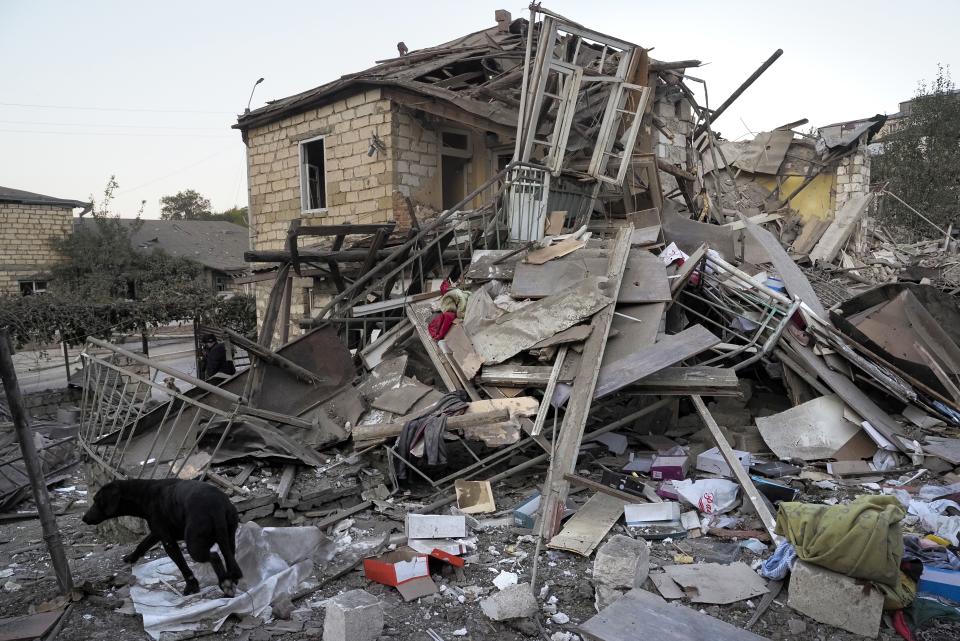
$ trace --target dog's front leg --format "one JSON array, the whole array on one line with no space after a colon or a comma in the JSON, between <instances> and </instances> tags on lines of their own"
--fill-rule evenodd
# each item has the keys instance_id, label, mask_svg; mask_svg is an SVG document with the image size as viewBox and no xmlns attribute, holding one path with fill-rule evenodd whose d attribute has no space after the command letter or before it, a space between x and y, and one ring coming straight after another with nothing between
<instances>
[{"instance_id":1,"label":"dog's front leg","mask_svg":"<svg viewBox=\"0 0 960 641\"><path fill-rule=\"evenodd\" d=\"M158 543L160 542L160 538L151 531L137 546L132 552L122 557L123 561L130 564L134 564L148 551Z\"/></svg>"},{"instance_id":2,"label":"dog's front leg","mask_svg":"<svg viewBox=\"0 0 960 641\"><path fill-rule=\"evenodd\" d=\"M186 585L184 591L184 595L193 594L199 592L199 585L184 557L177 541L162 540L163 547L167 554L175 563L186 581Z\"/></svg>"}]
</instances>

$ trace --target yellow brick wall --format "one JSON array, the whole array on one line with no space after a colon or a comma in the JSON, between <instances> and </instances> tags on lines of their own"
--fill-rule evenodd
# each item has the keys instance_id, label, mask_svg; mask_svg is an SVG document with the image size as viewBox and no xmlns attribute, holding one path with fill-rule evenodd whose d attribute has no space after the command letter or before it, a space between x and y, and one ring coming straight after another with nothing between
<instances>
[{"instance_id":1,"label":"yellow brick wall","mask_svg":"<svg viewBox=\"0 0 960 641\"><path fill-rule=\"evenodd\" d=\"M251 243L253 249L282 249L290 221L299 218L306 224L328 224L384 222L392 218L392 160L390 102L382 97L379 89L372 89L306 112L248 130L249 213L252 230ZM325 136L327 187L327 212L302 213L299 168L299 142L321 135ZM374 133L383 141L387 151L367 156L370 139Z\"/></svg>"},{"instance_id":2,"label":"yellow brick wall","mask_svg":"<svg viewBox=\"0 0 960 641\"><path fill-rule=\"evenodd\" d=\"M0 294L19 293L18 279L30 279L44 272L57 263L60 257L54 249L50 239L66 237L72 231L73 215L71 208L58 206L8 203L0 203Z\"/></svg>"}]
</instances>

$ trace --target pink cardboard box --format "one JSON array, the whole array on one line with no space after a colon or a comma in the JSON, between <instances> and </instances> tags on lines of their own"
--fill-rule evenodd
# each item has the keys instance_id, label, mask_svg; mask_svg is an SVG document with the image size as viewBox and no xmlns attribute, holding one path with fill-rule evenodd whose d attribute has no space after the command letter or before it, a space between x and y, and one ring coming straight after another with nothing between
<instances>
[{"instance_id":1,"label":"pink cardboard box","mask_svg":"<svg viewBox=\"0 0 960 641\"><path fill-rule=\"evenodd\" d=\"M658 480L682 480L686 478L688 467L688 456L656 456L650 469L651 478Z\"/></svg>"}]
</instances>

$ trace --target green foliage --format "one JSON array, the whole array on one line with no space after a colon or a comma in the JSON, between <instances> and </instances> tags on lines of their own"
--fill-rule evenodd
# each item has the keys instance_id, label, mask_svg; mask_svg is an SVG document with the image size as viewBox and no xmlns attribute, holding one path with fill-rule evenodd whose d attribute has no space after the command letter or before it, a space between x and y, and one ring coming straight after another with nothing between
<instances>
[{"instance_id":1,"label":"green foliage","mask_svg":"<svg viewBox=\"0 0 960 641\"><path fill-rule=\"evenodd\" d=\"M212 213L210 200L192 189L188 189L171 196L165 196L160 199L161 211L161 219L168 220L207 220Z\"/></svg>"},{"instance_id":2,"label":"green foliage","mask_svg":"<svg viewBox=\"0 0 960 641\"><path fill-rule=\"evenodd\" d=\"M247 207L233 207L222 212L214 213L211 208L210 200L204 197L195 190L188 189L171 196L165 196L161 198L161 219L168 220L190 220L223 221L230 222L244 227L248 226Z\"/></svg>"},{"instance_id":3,"label":"green foliage","mask_svg":"<svg viewBox=\"0 0 960 641\"><path fill-rule=\"evenodd\" d=\"M65 260L51 270L53 277L49 292L41 295L0 297L0 326L9 326L17 344L37 343L42 344L64 339L71 344L82 343L88 335L107 338L113 333L135 332L181 320L190 321L199 317L206 325L225 326L247 335L255 334L255 299L244 295L222 298L200 282L202 267L194 261L169 255L158 249L149 252L139 251L131 244L130 235L139 223L139 214L133 225L128 225L110 212L110 205L118 185L111 176L99 205L95 204L90 221L77 227L68 238L52 241Z\"/></svg>"},{"instance_id":4,"label":"green foliage","mask_svg":"<svg viewBox=\"0 0 960 641\"><path fill-rule=\"evenodd\" d=\"M883 143L883 153L874 159L872 170L872 181L886 184L886 189L895 194L944 229L960 215L960 97L950 76L949 69L939 65L936 79L931 83L920 83L909 114L900 125ZM880 216L902 227L915 229L920 235L928 236L935 230L893 199L884 198Z\"/></svg>"}]
</instances>

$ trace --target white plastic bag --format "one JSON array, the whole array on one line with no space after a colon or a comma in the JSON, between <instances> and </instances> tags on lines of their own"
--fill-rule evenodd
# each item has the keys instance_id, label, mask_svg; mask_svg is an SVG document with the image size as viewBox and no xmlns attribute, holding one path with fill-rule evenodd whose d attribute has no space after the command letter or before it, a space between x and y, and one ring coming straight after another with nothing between
<instances>
[{"instance_id":1,"label":"white plastic bag","mask_svg":"<svg viewBox=\"0 0 960 641\"><path fill-rule=\"evenodd\" d=\"M737 498L739 487L736 483L723 479L704 479L699 481L685 480L673 482L674 487L681 498L704 514L720 514L732 510L737 504Z\"/></svg>"}]
</instances>

